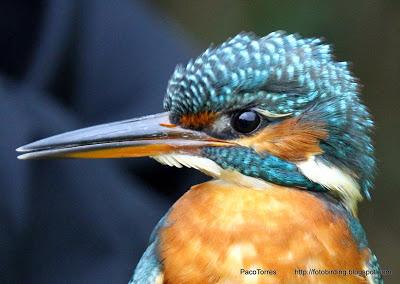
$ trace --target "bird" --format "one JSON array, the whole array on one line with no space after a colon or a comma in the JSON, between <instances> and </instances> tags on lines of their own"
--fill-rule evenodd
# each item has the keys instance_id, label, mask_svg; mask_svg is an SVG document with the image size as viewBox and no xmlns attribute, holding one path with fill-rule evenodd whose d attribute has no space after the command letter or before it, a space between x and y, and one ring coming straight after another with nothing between
<instances>
[{"instance_id":1,"label":"bird","mask_svg":"<svg viewBox=\"0 0 400 284\"><path fill-rule=\"evenodd\" d=\"M64 158L121 158L150 157L163 164L179 168L188 167L202 172L211 177L209 181L193 186L171 207L152 232L148 246L136 267L130 283L384 283L377 259L369 247L365 232L357 216L357 205L364 198L369 199L376 167L372 137L374 123L368 110L361 100L359 80L351 73L349 63L337 61L329 44L323 39L277 31L261 37L251 32L242 32L216 46L212 45L200 55L186 64L177 65L168 83L164 100L164 112L143 117L99 125L68 132L40 140L18 148L19 159Z\"/></svg>"}]
</instances>

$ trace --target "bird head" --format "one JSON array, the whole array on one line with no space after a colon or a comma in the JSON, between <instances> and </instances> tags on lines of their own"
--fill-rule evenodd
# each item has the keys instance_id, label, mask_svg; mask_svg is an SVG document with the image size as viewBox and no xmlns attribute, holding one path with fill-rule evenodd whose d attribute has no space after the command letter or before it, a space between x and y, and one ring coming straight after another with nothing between
<instances>
[{"instance_id":1,"label":"bird head","mask_svg":"<svg viewBox=\"0 0 400 284\"><path fill-rule=\"evenodd\" d=\"M187 64L177 66L168 84L164 105L164 113L76 130L34 142L18 149L21 159L57 157L84 158L102 158L150 156L162 163L174 166L188 166L202 171L214 177L257 188L267 188L273 184L329 194L341 201L350 211L354 212L363 195L369 197L375 163L370 135L373 123L366 108L360 101L358 83L349 70L347 63L334 61L330 46L315 38L306 38L281 32L275 32L260 38L251 33L241 33L216 47L211 47L198 57Z\"/></svg>"}]
</instances>

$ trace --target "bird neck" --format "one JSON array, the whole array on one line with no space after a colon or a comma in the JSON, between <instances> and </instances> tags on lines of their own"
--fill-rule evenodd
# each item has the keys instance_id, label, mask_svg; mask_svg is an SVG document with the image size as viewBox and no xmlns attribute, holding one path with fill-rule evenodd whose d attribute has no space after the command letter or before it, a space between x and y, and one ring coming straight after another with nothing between
<instances>
[{"instance_id":1,"label":"bird neck","mask_svg":"<svg viewBox=\"0 0 400 284\"><path fill-rule=\"evenodd\" d=\"M305 191L320 193L324 195L328 192L338 197L336 202L341 202L347 210L355 216L357 211L357 202L362 199L357 182L348 174L335 167L319 162L313 157L304 162L294 163L269 155L262 158L251 150L246 149L242 149L235 152L230 149L226 149L229 153L229 155L223 152L225 148L207 148L203 150L204 156L196 156L180 154L171 154L155 156L153 158L163 164L180 168L183 166L196 169L208 175L220 180L246 188L252 189L263 190L276 186L281 186L293 189L301 189Z\"/></svg>"}]
</instances>

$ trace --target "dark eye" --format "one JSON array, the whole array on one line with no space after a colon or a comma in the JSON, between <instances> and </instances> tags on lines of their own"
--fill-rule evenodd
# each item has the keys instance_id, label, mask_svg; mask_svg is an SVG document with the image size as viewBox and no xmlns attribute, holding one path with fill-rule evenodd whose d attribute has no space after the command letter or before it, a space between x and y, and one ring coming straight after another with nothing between
<instances>
[{"instance_id":1,"label":"dark eye","mask_svg":"<svg viewBox=\"0 0 400 284\"><path fill-rule=\"evenodd\" d=\"M261 120L258 114L254 111L241 111L234 114L233 115L231 119L231 125L233 129L240 133L246 134L251 132L255 130L259 125L261 121Z\"/></svg>"}]
</instances>

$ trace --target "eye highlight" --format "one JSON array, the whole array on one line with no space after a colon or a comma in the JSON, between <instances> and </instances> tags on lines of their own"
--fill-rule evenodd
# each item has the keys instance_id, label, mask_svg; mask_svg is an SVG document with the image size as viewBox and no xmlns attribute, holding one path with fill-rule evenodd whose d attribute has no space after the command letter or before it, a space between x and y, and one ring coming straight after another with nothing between
<instances>
[{"instance_id":1,"label":"eye highlight","mask_svg":"<svg viewBox=\"0 0 400 284\"><path fill-rule=\"evenodd\" d=\"M250 133L257 129L261 122L261 119L258 113L252 110L247 110L243 111L240 111L233 114L231 118L231 125L233 129L239 133L246 134Z\"/></svg>"}]
</instances>

